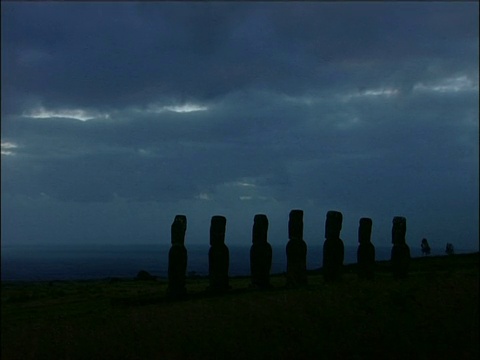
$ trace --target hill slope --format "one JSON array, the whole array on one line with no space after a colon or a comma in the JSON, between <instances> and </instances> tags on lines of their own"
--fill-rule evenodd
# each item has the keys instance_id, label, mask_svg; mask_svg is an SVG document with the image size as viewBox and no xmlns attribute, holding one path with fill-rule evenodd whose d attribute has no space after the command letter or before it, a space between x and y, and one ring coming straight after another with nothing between
<instances>
[{"instance_id":1,"label":"hill slope","mask_svg":"<svg viewBox=\"0 0 480 360\"><path fill-rule=\"evenodd\" d=\"M375 281L361 281L356 278L354 265L347 266L341 283L325 284L319 270L309 273L309 287L301 289L284 289L285 279L283 275L272 276L273 290L257 291L249 288L249 278L231 278L232 292L223 296L205 296L208 279L189 279L187 286L190 297L182 302L166 302L165 297L166 281L115 280L41 283L2 283L1 359L208 359L212 358L247 359L368 359L380 357L386 359L425 359L436 358L475 359L479 356L478 341L479 253L462 255L412 259L410 276L402 281L395 281L388 272L388 262L378 263Z\"/></svg>"}]
</instances>

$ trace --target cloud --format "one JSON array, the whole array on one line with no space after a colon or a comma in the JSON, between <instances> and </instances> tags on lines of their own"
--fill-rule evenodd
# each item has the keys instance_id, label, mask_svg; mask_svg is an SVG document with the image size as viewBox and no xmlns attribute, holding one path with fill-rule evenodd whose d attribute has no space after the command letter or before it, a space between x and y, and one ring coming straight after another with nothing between
<instances>
[{"instance_id":1,"label":"cloud","mask_svg":"<svg viewBox=\"0 0 480 360\"><path fill-rule=\"evenodd\" d=\"M1 154L6 156L13 155L15 154L14 149L18 147L16 144L9 142L2 142L1 145Z\"/></svg>"},{"instance_id":2,"label":"cloud","mask_svg":"<svg viewBox=\"0 0 480 360\"><path fill-rule=\"evenodd\" d=\"M41 107L25 113L23 115L27 117L34 118L41 118L39 119L48 118L63 118L74 119L82 121L85 121L97 118L109 118L110 114L100 114L90 113L87 111L80 109L70 109L48 110L42 107Z\"/></svg>"},{"instance_id":3,"label":"cloud","mask_svg":"<svg viewBox=\"0 0 480 360\"><path fill-rule=\"evenodd\" d=\"M475 46L477 31L472 9L477 4L458 4L454 8L447 4L415 4L413 14L411 4L342 4L334 6L327 4L233 4L194 6L155 4L73 4L54 4L6 5L4 48L4 62L9 71L2 82L17 89L24 96L34 93L44 107L97 108L101 112L124 103L134 105L152 101L157 97L170 97L182 101L215 99L238 89L273 88L291 94L303 93L314 87L327 91L354 82L366 87L378 86L380 82L402 80L413 86L414 77L435 76L450 71L477 69L464 60L479 53ZM35 66L26 65L20 60L26 57L37 58ZM104 21L105 12L115 17L116 21ZM83 20L86 15L90 19L88 24ZM367 71L374 66L375 72Z\"/></svg>"},{"instance_id":4,"label":"cloud","mask_svg":"<svg viewBox=\"0 0 480 360\"><path fill-rule=\"evenodd\" d=\"M251 222L255 213L264 212L283 223L291 207L300 207L312 213L312 219L323 219L326 211L336 208L345 212L347 237L355 244L356 218L367 214L388 218L380 228L387 232L391 216L405 214L425 221L424 228L438 227L439 237L444 229L478 213L478 157L478 3L374 3L370 4L330 3L239 3L191 4L171 3L40 4L5 3L2 36L2 195L10 199L4 206L28 217L43 208L56 212L78 212L78 232L91 218L87 211L114 213L115 205L123 209L117 221L146 225L144 220L128 212L129 203L148 219L147 210L162 218L166 227L171 219L164 213L191 210L190 216L208 222L208 213L228 213L230 227L243 234L242 224ZM476 225L466 226L465 237L478 238ZM275 234L280 238L286 229L274 224ZM112 230L116 219L113 215L107 218ZM318 232L318 221L309 220ZM22 199L21 205L15 206L15 199ZM53 215L44 222L53 224Z\"/></svg>"}]
</instances>

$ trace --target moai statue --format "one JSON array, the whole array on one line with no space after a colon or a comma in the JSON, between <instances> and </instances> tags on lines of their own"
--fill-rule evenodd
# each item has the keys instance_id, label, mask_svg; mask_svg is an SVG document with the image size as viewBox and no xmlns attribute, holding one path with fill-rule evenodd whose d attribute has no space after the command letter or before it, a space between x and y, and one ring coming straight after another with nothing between
<instances>
[{"instance_id":1,"label":"moai statue","mask_svg":"<svg viewBox=\"0 0 480 360\"><path fill-rule=\"evenodd\" d=\"M184 245L185 235L187 224L187 220L185 215L176 215L171 227L171 241L172 245L169 252L168 275L168 281L167 296L171 298L179 298L186 295L185 283L187 266L187 250Z\"/></svg>"},{"instance_id":2,"label":"moai statue","mask_svg":"<svg viewBox=\"0 0 480 360\"><path fill-rule=\"evenodd\" d=\"M445 251L447 255L454 255L454 248L453 244L449 243L446 244L446 249Z\"/></svg>"},{"instance_id":3,"label":"moai statue","mask_svg":"<svg viewBox=\"0 0 480 360\"><path fill-rule=\"evenodd\" d=\"M292 210L289 215L288 232L289 236L289 240L286 247L287 263L287 287L293 287L307 285L306 259L307 255L307 246L303 238L303 210Z\"/></svg>"},{"instance_id":4,"label":"moai statue","mask_svg":"<svg viewBox=\"0 0 480 360\"><path fill-rule=\"evenodd\" d=\"M391 253L391 265L393 276L396 278L404 278L408 275L408 271L410 259L410 250L407 244L405 239L406 233L406 218L404 217L397 216L393 218L392 235L392 241L393 245Z\"/></svg>"},{"instance_id":5,"label":"moai statue","mask_svg":"<svg viewBox=\"0 0 480 360\"><path fill-rule=\"evenodd\" d=\"M366 279L374 279L375 255L375 248L371 241L372 219L368 218L361 218L359 222L358 236L358 240L359 244L357 252L357 261L358 277Z\"/></svg>"},{"instance_id":6,"label":"moai statue","mask_svg":"<svg viewBox=\"0 0 480 360\"><path fill-rule=\"evenodd\" d=\"M430 255L431 249L429 245L428 240L425 238L423 238L421 242L421 250L423 255L426 256Z\"/></svg>"},{"instance_id":7,"label":"moai statue","mask_svg":"<svg viewBox=\"0 0 480 360\"><path fill-rule=\"evenodd\" d=\"M226 218L223 216L214 216L211 218L210 235L209 266L209 284L208 291L215 292L223 292L230 289L228 272L229 270L229 249L225 244L225 240Z\"/></svg>"},{"instance_id":8,"label":"moai statue","mask_svg":"<svg viewBox=\"0 0 480 360\"><path fill-rule=\"evenodd\" d=\"M260 288L270 288L270 273L272 262L272 247L267 241L268 223L268 219L266 215L262 214L255 215L252 233L252 245L250 251L250 260L251 278L252 286Z\"/></svg>"},{"instance_id":9,"label":"moai statue","mask_svg":"<svg viewBox=\"0 0 480 360\"><path fill-rule=\"evenodd\" d=\"M332 281L340 279L342 271L344 258L344 246L343 242L340 238L340 232L342 228L342 224L343 216L341 212L335 211L328 211L326 216L325 233L325 237L326 239L323 246L323 273L325 281Z\"/></svg>"}]
</instances>

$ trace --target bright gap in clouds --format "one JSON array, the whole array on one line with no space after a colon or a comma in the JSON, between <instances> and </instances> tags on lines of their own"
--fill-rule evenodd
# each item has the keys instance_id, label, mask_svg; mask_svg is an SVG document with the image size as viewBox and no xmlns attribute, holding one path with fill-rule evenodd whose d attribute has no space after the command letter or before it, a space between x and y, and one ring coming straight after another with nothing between
<instances>
[{"instance_id":1,"label":"bright gap in clouds","mask_svg":"<svg viewBox=\"0 0 480 360\"><path fill-rule=\"evenodd\" d=\"M234 186L249 187L256 187L256 185L252 183L243 181L238 181L233 183Z\"/></svg>"},{"instance_id":2,"label":"bright gap in clouds","mask_svg":"<svg viewBox=\"0 0 480 360\"><path fill-rule=\"evenodd\" d=\"M414 91L431 91L443 93L451 92L470 91L478 91L478 84L477 84L466 76L464 75L462 76L454 77L441 80L433 83L427 84L421 82L415 85L413 88Z\"/></svg>"},{"instance_id":3,"label":"bright gap in clouds","mask_svg":"<svg viewBox=\"0 0 480 360\"><path fill-rule=\"evenodd\" d=\"M265 195L261 185L260 187L255 184L255 180L250 178L244 178L237 181L225 182L216 186L212 193L205 191L198 194L195 198L199 200L209 201L228 197L231 201L242 200L240 201L259 200L265 201L271 198Z\"/></svg>"},{"instance_id":4,"label":"bright gap in clouds","mask_svg":"<svg viewBox=\"0 0 480 360\"><path fill-rule=\"evenodd\" d=\"M50 110L40 107L29 112L25 112L23 116L40 119L49 118L67 118L82 121L86 121L94 119L109 119L111 114L92 112L80 109L70 109ZM187 103L188 104L180 105L164 106L150 105L147 110L147 112L156 113L161 113L167 111L179 113L186 113L209 110L206 106Z\"/></svg>"},{"instance_id":5,"label":"bright gap in clouds","mask_svg":"<svg viewBox=\"0 0 480 360\"><path fill-rule=\"evenodd\" d=\"M388 98L396 96L400 93L398 89L390 88L377 88L375 89L369 89L363 90L357 93L353 93L342 96L342 99L345 101L352 100L350 99L357 98L365 97L374 98Z\"/></svg>"},{"instance_id":6,"label":"bright gap in clouds","mask_svg":"<svg viewBox=\"0 0 480 360\"><path fill-rule=\"evenodd\" d=\"M82 121L86 121L91 120L97 118L104 118L108 119L110 117L109 114L105 114L91 113L87 111L79 109L70 109L52 110L48 110L42 107L40 107L28 113L24 113L24 116L34 118L68 118L77 120Z\"/></svg>"},{"instance_id":7,"label":"bright gap in clouds","mask_svg":"<svg viewBox=\"0 0 480 360\"><path fill-rule=\"evenodd\" d=\"M379 98L377 99L386 98L392 98L400 94L400 90L393 88L374 88L370 89L366 89L355 92L351 92L346 94L341 93L332 95L332 99L339 99L345 102L355 99L368 98L372 99ZM292 96L284 95L283 99L288 102L293 103L310 106L317 104L323 101L328 100L328 96L323 95L318 97L310 96Z\"/></svg>"},{"instance_id":8,"label":"bright gap in clouds","mask_svg":"<svg viewBox=\"0 0 480 360\"><path fill-rule=\"evenodd\" d=\"M165 108L166 110L180 113L184 113L200 111L204 111L208 110L208 108L204 106L197 105L191 104L184 104L186 105L176 106L166 106Z\"/></svg>"},{"instance_id":9,"label":"bright gap in clouds","mask_svg":"<svg viewBox=\"0 0 480 360\"><path fill-rule=\"evenodd\" d=\"M200 193L199 195L195 197L197 199L209 201L212 200L210 196L206 193Z\"/></svg>"},{"instance_id":10,"label":"bright gap in clouds","mask_svg":"<svg viewBox=\"0 0 480 360\"><path fill-rule=\"evenodd\" d=\"M14 149L18 147L16 144L9 142L1 142L1 155L12 155L16 154L10 149Z\"/></svg>"},{"instance_id":11,"label":"bright gap in clouds","mask_svg":"<svg viewBox=\"0 0 480 360\"><path fill-rule=\"evenodd\" d=\"M208 107L200 105L188 103L182 105L178 105L164 106L154 104L150 105L147 109L147 112L156 113L162 113L167 111L179 113L188 113L193 112L204 111L208 110Z\"/></svg>"},{"instance_id":12,"label":"bright gap in clouds","mask_svg":"<svg viewBox=\"0 0 480 360\"><path fill-rule=\"evenodd\" d=\"M371 89L373 90L368 90L364 91L361 95L366 96L387 96L387 97L396 95L398 94L398 90L396 89Z\"/></svg>"}]
</instances>

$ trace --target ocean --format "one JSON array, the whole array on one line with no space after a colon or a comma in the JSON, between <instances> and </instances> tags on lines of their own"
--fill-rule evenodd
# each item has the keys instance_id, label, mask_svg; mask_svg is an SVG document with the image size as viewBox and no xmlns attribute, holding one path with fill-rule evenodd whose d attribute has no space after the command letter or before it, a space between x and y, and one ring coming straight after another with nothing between
<instances>
[{"instance_id":1,"label":"ocean","mask_svg":"<svg viewBox=\"0 0 480 360\"><path fill-rule=\"evenodd\" d=\"M133 278L141 270L145 270L154 276L167 277L169 244L117 245L86 244L82 245L14 245L6 246L2 244L1 259L1 281L41 281L101 279L114 277L123 278ZM208 276L208 245L186 244L188 255L188 264L187 273L191 275ZM236 245L228 245L230 256L229 276L235 276L250 275L250 262L249 258L250 246ZM272 245L273 251L273 257L271 273L282 273L286 271L286 262L285 245ZM320 268L322 264L322 245L307 245L307 268L311 270ZM346 246L344 264L356 263L357 246ZM376 247L376 260L390 260L391 247ZM444 255L444 249L432 249L431 255ZM412 257L422 256L420 249L411 249Z\"/></svg>"}]
</instances>

